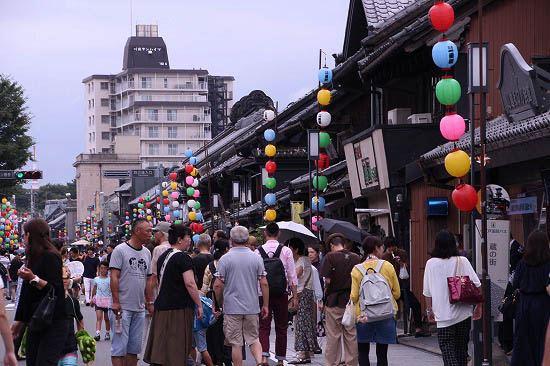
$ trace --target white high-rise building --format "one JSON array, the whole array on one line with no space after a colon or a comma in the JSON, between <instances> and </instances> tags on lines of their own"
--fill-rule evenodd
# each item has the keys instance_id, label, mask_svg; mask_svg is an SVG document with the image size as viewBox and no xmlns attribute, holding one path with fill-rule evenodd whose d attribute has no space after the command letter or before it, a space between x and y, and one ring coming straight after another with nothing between
<instances>
[{"instance_id":1,"label":"white high-rise building","mask_svg":"<svg viewBox=\"0 0 550 366\"><path fill-rule=\"evenodd\" d=\"M129 38L125 46L122 72L115 75L91 75L83 80L85 94L86 126L86 154L123 152L139 154L144 168L161 165L168 167L181 162L184 150L188 148L196 150L212 138L211 119L212 112L208 98L208 71L201 69L170 69L167 50L163 39L158 36L157 25L137 25L136 36ZM227 93L232 98L227 98L224 114L228 116L232 105L233 77L223 77Z\"/></svg>"}]
</instances>

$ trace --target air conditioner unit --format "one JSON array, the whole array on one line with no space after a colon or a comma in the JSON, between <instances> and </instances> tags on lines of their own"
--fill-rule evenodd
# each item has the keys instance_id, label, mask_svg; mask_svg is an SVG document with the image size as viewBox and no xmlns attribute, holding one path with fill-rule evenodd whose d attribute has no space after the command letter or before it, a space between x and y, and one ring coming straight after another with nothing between
<instances>
[{"instance_id":1,"label":"air conditioner unit","mask_svg":"<svg viewBox=\"0 0 550 366\"><path fill-rule=\"evenodd\" d=\"M412 124L421 124L432 123L432 117L430 113L424 113L420 114L413 114L407 117L407 123Z\"/></svg>"},{"instance_id":2,"label":"air conditioner unit","mask_svg":"<svg viewBox=\"0 0 550 366\"><path fill-rule=\"evenodd\" d=\"M411 109L409 108L398 108L388 111L388 124L391 125L403 124L407 123L407 118L411 113Z\"/></svg>"},{"instance_id":3,"label":"air conditioner unit","mask_svg":"<svg viewBox=\"0 0 550 366\"><path fill-rule=\"evenodd\" d=\"M358 213L357 215L357 219L358 227L368 232L370 231L370 226L371 221L370 219L371 217L369 213Z\"/></svg>"}]
</instances>

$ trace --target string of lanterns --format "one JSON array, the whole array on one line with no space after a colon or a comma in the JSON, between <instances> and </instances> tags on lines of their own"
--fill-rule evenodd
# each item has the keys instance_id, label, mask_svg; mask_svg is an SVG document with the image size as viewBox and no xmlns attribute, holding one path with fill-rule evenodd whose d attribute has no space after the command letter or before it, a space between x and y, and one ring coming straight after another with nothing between
<instances>
[{"instance_id":1,"label":"string of lanterns","mask_svg":"<svg viewBox=\"0 0 550 366\"><path fill-rule=\"evenodd\" d=\"M453 109L461 95L461 84L451 76L445 75L437 84L435 90L438 101L448 109L440 124L440 132L445 139L455 142L465 133L466 127L464 119ZM432 49L432 58L436 66L447 72L456 64L458 57L458 50L455 43L445 38L435 44ZM434 4L430 9L428 15L433 28L443 33L447 32L454 22L454 11L452 6L442 0L436 0ZM445 158L444 163L446 171L452 176L459 179L465 176L470 170L471 160L467 153L455 147ZM460 183L455 188L452 194L453 204L462 211L472 211L477 203L477 194L473 187L464 183Z\"/></svg>"},{"instance_id":2,"label":"string of lanterns","mask_svg":"<svg viewBox=\"0 0 550 366\"><path fill-rule=\"evenodd\" d=\"M2 198L1 202L0 219L0 244L4 244L4 247L7 249L13 246L22 244L19 234L19 230L18 228L21 220L18 216L17 210L12 207L10 202L6 198ZM23 215L23 222L27 221L27 215L25 212Z\"/></svg>"},{"instance_id":3,"label":"string of lanterns","mask_svg":"<svg viewBox=\"0 0 550 366\"><path fill-rule=\"evenodd\" d=\"M277 167L274 159L277 151L275 145L276 133L274 129L266 129L264 132L264 139L266 140L267 144L265 148L265 153L269 160L265 163L265 168L268 175L265 182L265 186L270 191L264 196L264 201L268 208L265 212L265 219L268 221L275 221L277 214L275 208L276 202L276 195L272 192L276 186L276 179L274 176ZM276 113L272 110L264 110L264 120L271 123L276 117Z\"/></svg>"}]
</instances>

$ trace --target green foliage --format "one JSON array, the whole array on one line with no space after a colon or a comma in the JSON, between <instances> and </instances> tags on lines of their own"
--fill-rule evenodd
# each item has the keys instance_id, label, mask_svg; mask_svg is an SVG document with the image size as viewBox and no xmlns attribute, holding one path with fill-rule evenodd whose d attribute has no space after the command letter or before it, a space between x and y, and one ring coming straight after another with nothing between
<instances>
[{"instance_id":1,"label":"green foliage","mask_svg":"<svg viewBox=\"0 0 550 366\"><path fill-rule=\"evenodd\" d=\"M31 157L30 148L33 143L32 138L26 134L30 127L31 117L27 110L26 103L26 99L23 88L19 84L8 77L0 74L0 170L9 170L18 169L24 166ZM0 191L5 194L9 194L17 183L15 180L0 180Z\"/></svg>"},{"instance_id":2,"label":"green foliage","mask_svg":"<svg viewBox=\"0 0 550 366\"><path fill-rule=\"evenodd\" d=\"M38 212L42 212L45 207L46 200L62 199L66 198L66 193L71 193L71 199L76 199L76 179L66 184L47 184L39 187L35 192L35 210ZM24 212L30 212L31 190L24 188L20 185L13 188L13 193L15 196L15 202L18 210ZM9 197L11 200L11 195Z\"/></svg>"}]
</instances>

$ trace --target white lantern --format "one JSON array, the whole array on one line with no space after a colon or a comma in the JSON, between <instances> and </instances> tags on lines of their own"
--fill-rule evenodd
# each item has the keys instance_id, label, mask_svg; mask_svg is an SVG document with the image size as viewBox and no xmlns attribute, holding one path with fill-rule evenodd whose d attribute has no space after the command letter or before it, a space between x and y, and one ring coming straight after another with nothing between
<instances>
[{"instance_id":1,"label":"white lantern","mask_svg":"<svg viewBox=\"0 0 550 366\"><path fill-rule=\"evenodd\" d=\"M169 183L167 182L162 182L162 186L163 188L167 188L169 185Z\"/></svg>"},{"instance_id":2,"label":"white lantern","mask_svg":"<svg viewBox=\"0 0 550 366\"><path fill-rule=\"evenodd\" d=\"M194 180L192 184L192 187L196 188L197 186L198 188L199 182L197 178L194 178Z\"/></svg>"},{"instance_id":3,"label":"white lantern","mask_svg":"<svg viewBox=\"0 0 550 366\"><path fill-rule=\"evenodd\" d=\"M147 209L146 213L147 211L147 214L151 214L152 210L151 212L151 209Z\"/></svg>"},{"instance_id":4,"label":"white lantern","mask_svg":"<svg viewBox=\"0 0 550 366\"><path fill-rule=\"evenodd\" d=\"M173 200L172 205L174 208L178 208L180 204L179 201L174 201Z\"/></svg>"},{"instance_id":5,"label":"white lantern","mask_svg":"<svg viewBox=\"0 0 550 366\"><path fill-rule=\"evenodd\" d=\"M273 110L269 110L269 109L264 111L264 120L268 121L268 122L272 121L275 117L275 112Z\"/></svg>"},{"instance_id":6,"label":"white lantern","mask_svg":"<svg viewBox=\"0 0 550 366\"><path fill-rule=\"evenodd\" d=\"M331 122L331 116L329 112L325 111L322 111L318 113L317 116L316 121L317 119L317 124L321 127L327 127Z\"/></svg>"},{"instance_id":7,"label":"white lantern","mask_svg":"<svg viewBox=\"0 0 550 366\"><path fill-rule=\"evenodd\" d=\"M195 200L189 200L188 199L187 204L189 208L193 208L195 206L196 202Z\"/></svg>"}]
</instances>

